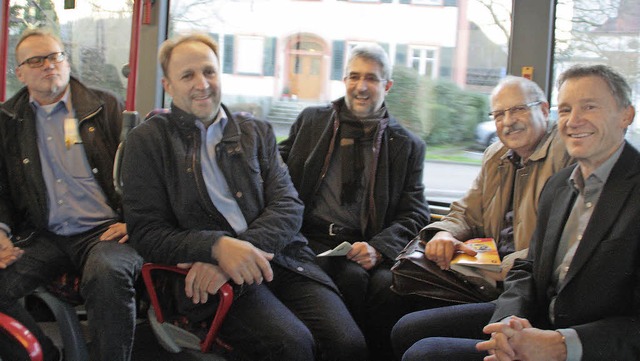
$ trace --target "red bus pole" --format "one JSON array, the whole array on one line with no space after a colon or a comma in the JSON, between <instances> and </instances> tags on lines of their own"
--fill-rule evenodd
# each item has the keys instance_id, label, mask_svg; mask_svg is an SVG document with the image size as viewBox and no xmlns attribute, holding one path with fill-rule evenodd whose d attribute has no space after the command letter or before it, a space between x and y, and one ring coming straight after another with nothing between
<instances>
[{"instance_id":1,"label":"red bus pole","mask_svg":"<svg viewBox=\"0 0 640 361\"><path fill-rule=\"evenodd\" d=\"M0 33L0 102L4 101L6 96L7 68L8 39L9 27L9 12L10 8L9 3L10 1L6 0L2 2L2 15Z\"/></svg>"},{"instance_id":2,"label":"red bus pole","mask_svg":"<svg viewBox=\"0 0 640 361\"><path fill-rule=\"evenodd\" d=\"M135 105L137 82L139 47L140 29L142 21L142 12L143 0L134 0L133 4L132 25L130 46L129 69L127 92L126 105L126 110L131 111L135 110Z\"/></svg>"}]
</instances>

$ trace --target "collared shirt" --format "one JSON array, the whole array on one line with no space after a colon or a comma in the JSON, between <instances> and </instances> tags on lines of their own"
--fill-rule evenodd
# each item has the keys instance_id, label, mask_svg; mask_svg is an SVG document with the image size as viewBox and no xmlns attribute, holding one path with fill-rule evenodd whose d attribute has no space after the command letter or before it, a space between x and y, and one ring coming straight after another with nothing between
<instances>
[{"instance_id":1,"label":"collared shirt","mask_svg":"<svg viewBox=\"0 0 640 361\"><path fill-rule=\"evenodd\" d=\"M565 281L566 276L570 268L571 263L595 208L605 184L624 147L624 142L614 154L590 174L587 179L583 178L579 165L575 167L568 181L569 184L577 194L574 204L561 236L554 264L554 285L556 294ZM576 331L570 328L557 330L565 337L565 342L567 349L567 361L580 360L582 356L582 345ZM554 322L554 309L557 296L553 296L549 308L550 321Z\"/></svg>"},{"instance_id":2,"label":"collared shirt","mask_svg":"<svg viewBox=\"0 0 640 361\"><path fill-rule=\"evenodd\" d=\"M37 141L42 167L43 176L47 189L48 203L49 207L48 224L49 230L56 234L66 236L78 234L89 230L116 218L117 214L109 205L105 194L94 177L93 173L86 156L83 144L79 142L71 144L69 148L65 145L64 123L66 118L74 118L69 101L70 95L70 88L68 87L62 99L57 103L45 106L41 105L31 97L30 102L36 116Z\"/></svg>"},{"instance_id":3,"label":"collared shirt","mask_svg":"<svg viewBox=\"0 0 640 361\"><path fill-rule=\"evenodd\" d=\"M244 232L248 227L246 220L239 206L233 197L223 173L216 160L216 147L221 141L223 136L223 132L228 120L226 115L221 108L218 117L207 129L200 120L196 121L196 125L200 129L201 139L200 153L202 173L209 196L217 210L222 214L237 234Z\"/></svg>"}]
</instances>

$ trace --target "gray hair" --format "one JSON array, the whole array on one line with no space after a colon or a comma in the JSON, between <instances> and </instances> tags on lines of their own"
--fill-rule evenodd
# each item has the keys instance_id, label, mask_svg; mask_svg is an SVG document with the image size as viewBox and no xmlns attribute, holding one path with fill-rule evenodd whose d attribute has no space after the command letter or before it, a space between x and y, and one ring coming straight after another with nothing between
<instances>
[{"instance_id":1,"label":"gray hair","mask_svg":"<svg viewBox=\"0 0 640 361\"><path fill-rule=\"evenodd\" d=\"M362 58L374 61L380 65L382 69L382 74L383 80L390 80L392 75L392 70L389 58L387 52L378 44L369 43L367 44L362 44L355 46L351 51L347 63L347 71L344 73L348 73L348 70L352 61L357 58Z\"/></svg>"},{"instance_id":2,"label":"gray hair","mask_svg":"<svg viewBox=\"0 0 640 361\"><path fill-rule=\"evenodd\" d=\"M632 91L627 82L621 74L612 68L606 65L582 65L578 64L571 67L559 75L557 82L558 90L567 80L591 76L597 76L607 83L609 89L617 104L621 108L625 108L631 105L631 95Z\"/></svg>"},{"instance_id":3,"label":"gray hair","mask_svg":"<svg viewBox=\"0 0 640 361\"><path fill-rule=\"evenodd\" d=\"M525 97L526 102L542 101L547 102L546 97L544 93L537 83L533 82L533 81L523 77L509 75L502 79L501 79L494 89L492 91L490 96L492 100L503 87L513 85L519 87Z\"/></svg>"}]
</instances>

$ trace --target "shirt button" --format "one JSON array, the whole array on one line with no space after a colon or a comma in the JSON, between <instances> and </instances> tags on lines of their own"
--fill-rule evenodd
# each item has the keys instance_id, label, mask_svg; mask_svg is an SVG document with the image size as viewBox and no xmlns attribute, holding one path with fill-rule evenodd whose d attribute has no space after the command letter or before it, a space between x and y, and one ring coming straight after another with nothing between
<instances>
[{"instance_id":1,"label":"shirt button","mask_svg":"<svg viewBox=\"0 0 640 361\"><path fill-rule=\"evenodd\" d=\"M296 269L297 271L302 272L304 271L304 268L300 266L299 265Z\"/></svg>"},{"instance_id":2,"label":"shirt button","mask_svg":"<svg viewBox=\"0 0 640 361\"><path fill-rule=\"evenodd\" d=\"M241 191L237 191L239 192L236 192L236 196L237 198L241 198L243 195L243 193Z\"/></svg>"},{"instance_id":3,"label":"shirt button","mask_svg":"<svg viewBox=\"0 0 640 361\"><path fill-rule=\"evenodd\" d=\"M61 205L65 202L62 200L58 200L57 203L59 205Z\"/></svg>"},{"instance_id":4,"label":"shirt button","mask_svg":"<svg viewBox=\"0 0 640 361\"><path fill-rule=\"evenodd\" d=\"M577 240L580 241L581 241L582 237L582 234L580 234L577 236Z\"/></svg>"},{"instance_id":5,"label":"shirt button","mask_svg":"<svg viewBox=\"0 0 640 361\"><path fill-rule=\"evenodd\" d=\"M93 174L97 174L99 172L97 168L93 168L92 170Z\"/></svg>"},{"instance_id":6,"label":"shirt button","mask_svg":"<svg viewBox=\"0 0 640 361\"><path fill-rule=\"evenodd\" d=\"M591 208L592 206L592 202L587 202L586 205L587 208Z\"/></svg>"},{"instance_id":7,"label":"shirt button","mask_svg":"<svg viewBox=\"0 0 640 361\"><path fill-rule=\"evenodd\" d=\"M52 141L53 138L50 136L48 136L47 139L48 141Z\"/></svg>"},{"instance_id":8,"label":"shirt button","mask_svg":"<svg viewBox=\"0 0 640 361\"><path fill-rule=\"evenodd\" d=\"M62 183L62 179L58 179L55 181L59 184Z\"/></svg>"},{"instance_id":9,"label":"shirt button","mask_svg":"<svg viewBox=\"0 0 640 361\"><path fill-rule=\"evenodd\" d=\"M95 127L92 126L88 128L89 133L90 132L94 132L95 131Z\"/></svg>"},{"instance_id":10,"label":"shirt button","mask_svg":"<svg viewBox=\"0 0 640 361\"><path fill-rule=\"evenodd\" d=\"M26 158L22 160L23 164L27 164L31 162L30 161L29 158Z\"/></svg>"}]
</instances>

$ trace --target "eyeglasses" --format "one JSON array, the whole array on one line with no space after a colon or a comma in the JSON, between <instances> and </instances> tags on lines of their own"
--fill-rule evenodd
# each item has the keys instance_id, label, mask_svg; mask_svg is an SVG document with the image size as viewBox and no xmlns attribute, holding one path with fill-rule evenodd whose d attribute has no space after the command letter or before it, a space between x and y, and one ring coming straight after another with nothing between
<instances>
[{"instance_id":1,"label":"eyeglasses","mask_svg":"<svg viewBox=\"0 0 640 361\"><path fill-rule=\"evenodd\" d=\"M502 110L493 111L487 114L495 121L499 122L503 120L507 111L513 116L522 115L532 107L544 102L540 100L541 101L536 101L524 104L518 105Z\"/></svg>"},{"instance_id":2,"label":"eyeglasses","mask_svg":"<svg viewBox=\"0 0 640 361\"><path fill-rule=\"evenodd\" d=\"M18 67L23 66L21 65L27 64L31 68L38 68L43 66L46 58L51 63L59 63L65 60L66 56L64 52L55 52L44 56L36 56L28 58L18 65Z\"/></svg>"}]
</instances>

